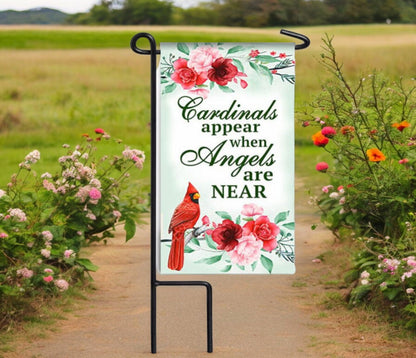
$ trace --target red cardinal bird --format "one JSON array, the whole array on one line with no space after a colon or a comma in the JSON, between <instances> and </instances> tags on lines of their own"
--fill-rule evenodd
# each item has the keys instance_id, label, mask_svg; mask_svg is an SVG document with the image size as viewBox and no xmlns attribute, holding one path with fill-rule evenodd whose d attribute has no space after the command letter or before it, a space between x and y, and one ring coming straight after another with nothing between
<instances>
[{"instance_id":1,"label":"red cardinal bird","mask_svg":"<svg viewBox=\"0 0 416 358\"><path fill-rule=\"evenodd\" d=\"M168 269L180 271L182 269L184 262L184 235L186 230L194 227L200 215L199 201L200 195L194 186L190 182L187 191L183 200L176 208L173 214L169 227L168 232L172 234L172 243L169 256L168 265Z\"/></svg>"}]
</instances>

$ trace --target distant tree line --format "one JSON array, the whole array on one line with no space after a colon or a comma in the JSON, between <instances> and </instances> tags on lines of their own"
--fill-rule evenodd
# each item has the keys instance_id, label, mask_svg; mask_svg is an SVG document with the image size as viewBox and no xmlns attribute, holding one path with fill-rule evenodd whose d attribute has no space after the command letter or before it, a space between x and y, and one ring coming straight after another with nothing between
<instances>
[{"instance_id":1,"label":"distant tree line","mask_svg":"<svg viewBox=\"0 0 416 358\"><path fill-rule=\"evenodd\" d=\"M393 22L416 23L416 0L216 0L201 2L196 6L186 9L175 6L168 0L102 0L99 4L92 7L88 13L75 14L68 17L67 22L71 24L86 24L107 25L111 24L126 25L147 24L170 25L209 25L255 27L269 27L287 25L310 25L371 23L391 21Z\"/></svg>"}]
</instances>

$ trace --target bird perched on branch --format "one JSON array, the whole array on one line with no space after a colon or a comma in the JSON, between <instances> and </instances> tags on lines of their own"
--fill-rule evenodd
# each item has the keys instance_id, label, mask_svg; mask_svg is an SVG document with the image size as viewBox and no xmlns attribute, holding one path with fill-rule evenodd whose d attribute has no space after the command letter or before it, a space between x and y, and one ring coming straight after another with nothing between
<instances>
[{"instance_id":1,"label":"bird perched on branch","mask_svg":"<svg viewBox=\"0 0 416 358\"><path fill-rule=\"evenodd\" d=\"M172 231L172 245L171 245L168 263L168 269L180 271L182 269L184 262L184 251L185 241L184 237L185 231L194 227L200 215L199 199L200 195L196 188L190 183L188 185L187 191L183 200L176 208L171 219L168 231L170 234Z\"/></svg>"}]
</instances>

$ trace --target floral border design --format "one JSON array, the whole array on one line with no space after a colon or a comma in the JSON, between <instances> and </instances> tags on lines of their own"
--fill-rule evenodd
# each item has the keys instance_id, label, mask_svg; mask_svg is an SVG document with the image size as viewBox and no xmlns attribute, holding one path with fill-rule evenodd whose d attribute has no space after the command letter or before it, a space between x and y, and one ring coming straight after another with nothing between
<instances>
[{"instance_id":1,"label":"floral border design","mask_svg":"<svg viewBox=\"0 0 416 358\"><path fill-rule=\"evenodd\" d=\"M209 265L216 264L219 273L227 273L234 267L247 273L254 272L260 263L267 272L271 274L273 270L276 256L288 262L294 263L295 259L294 247L295 243L294 238L295 223L288 220L290 211L284 211L277 214L272 222L268 216L263 214L264 210L255 204L246 204L239 215L234 220L228 212L218 210L216 214L222 219L221 223L212 222L206 215L202 219L202 226L186 234L185 254L189 255L197 251L203 251L206 256L193 262L198 264Z\"/></svg>"},{"instance_id":2,"label":"floral border design","mask_svg":"<svg viewBox=\"0 0 416 358\"><path fill-rule=\"evenodd\" d=\"M184 55L178 58L172 53L162 57L160 63L162 94L168 94L180 87L191 95L207 98L211 90L216 87L226 93L233 93L238 86L245 90L249 85L245 71L246 66L250 66L260 77L266 77L271 86L276 76L284 82L295 84L295 76L293 71L286 72L282 70L292 68L296 65L293 56L285 53L273 51L268 52L237 45L225 50L222 43L215 44L193 44L194 48L190 49L187 43L177 43L177 49Z\"/></svg>"}]
</instances>

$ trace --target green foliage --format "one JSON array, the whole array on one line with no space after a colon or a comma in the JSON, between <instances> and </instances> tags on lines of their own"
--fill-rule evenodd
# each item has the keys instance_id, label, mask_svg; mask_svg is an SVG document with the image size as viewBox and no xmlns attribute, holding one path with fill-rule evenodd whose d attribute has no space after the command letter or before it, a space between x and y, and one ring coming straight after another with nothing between
<instances>
[{"instance_id":1,"label":"green foliage","mask_svg":"<svg viewBox=\"0 0 416 358\"><path fill-rule=\"evenodd\" d=\"M293 25L309 25L347 23L361 23L384 22L388 19L395 21L408 20L414 17L410 13L415 11L414 2L402 0L328 0L324 1L316 0L238 0L206 1L189 8L174 7L169 1L155 0L126 0L120 6L119 1L103 1L99 4L94 6L89 13L72 15L67 19L68 23L83 24L160 24L201 25L255 27L263 27Z\"/></svg>"},{"instance_id":2,"label":"green foliage","mask_svg":"<svg viewBox=\"0 0 416 358\"><path fill-rule=\"evenodd\" d=\"M39 175L34 171L35 165L40 159L40 152L36 150L30 152L20 164L18 172L12 176L6 190L0 190L0 312L4 319L0 320L0 328L11 320L19 317L30 307L33 297L40 298L58 294L84 278L88 271L95 271L99 268L88 259L79 257L81 248L91 242L106 241L107 237L112 237L117 223L124 223L127 241L135 234L135 223L142 208L122 201L120 197L128 179L128 172L135 167L141 170L144 160L143 152L125 147L120 155L111 157L98 155L97 147L105 146L112 138L101 129L96 128L97 138L87 136L84 144L71 148L67 144L68 152L58 158L60 171L54 175L47 172Z\"/></svg>"}]
</instances>

